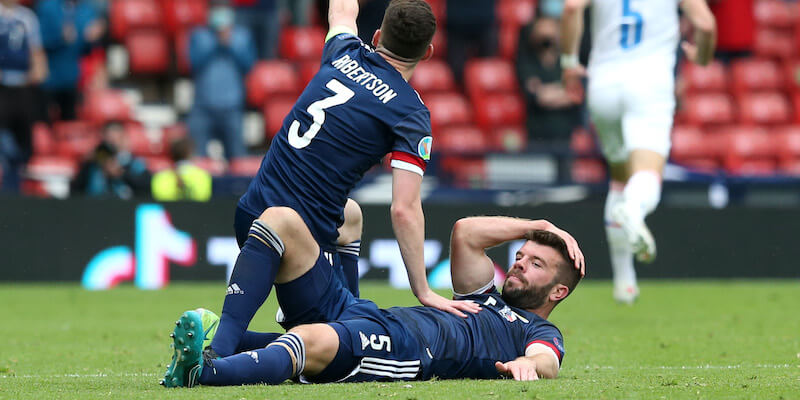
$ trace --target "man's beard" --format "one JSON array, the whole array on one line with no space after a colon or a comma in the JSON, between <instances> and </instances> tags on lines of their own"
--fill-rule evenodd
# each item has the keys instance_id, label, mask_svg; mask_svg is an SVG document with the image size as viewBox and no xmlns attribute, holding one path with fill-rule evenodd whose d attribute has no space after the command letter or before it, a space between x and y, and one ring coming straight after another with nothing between
<instances>
[{"instance_id":1,"label":"man's beard","mask_svg":"<svg viewBox=\"0 0 800 400\"><path fill-rule=\"evenodd\" d=\"M555 286L556 282L552 281L549 284L542 287L537 287L528 283L522 276L515 274L509 275L504 283L501 298L509 305L517 308L526 309L536 309L544 305L551 289ZM509 278L513 276L518 279L523 285L520 287L509 287Z\"/></svg>"}]
</instances>

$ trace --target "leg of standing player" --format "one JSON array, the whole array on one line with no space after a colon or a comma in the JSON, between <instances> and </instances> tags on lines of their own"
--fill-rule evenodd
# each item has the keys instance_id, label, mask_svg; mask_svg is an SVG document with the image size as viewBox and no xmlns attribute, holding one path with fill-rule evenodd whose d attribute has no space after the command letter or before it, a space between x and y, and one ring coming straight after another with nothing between
<instances>
[{"instance_id":1,"label":"leg of standing player","mask_svg":"<svg viewBox=\"0 0 800 400\"><path fill-rule=\"evenodd\" d=\"M363 228L363 215L360 207L353 199L348 199L344 211L344 223L339 229L339 236L337 242L337 251L343 270L346 282L344 282L349 290L355 297L359 297L359 280L358 261L360 253L361 239Z\"/></svg>"},{"instance_id":2,"label":"leg of standing player","mask_svg":"<svg viewBox=\"0 0 800 400\"><path fill-rule=\"evenodd\" d=\"M320 252L319 247L300 216L293 209L282 207L268 208L252 225L247 238L237 259L229 284L217 332L210 346L217 356L230 356L237 350L250 322L270 293L273 282L281 283L295 279L314 266Z\"/></svg>"}]
</instances>

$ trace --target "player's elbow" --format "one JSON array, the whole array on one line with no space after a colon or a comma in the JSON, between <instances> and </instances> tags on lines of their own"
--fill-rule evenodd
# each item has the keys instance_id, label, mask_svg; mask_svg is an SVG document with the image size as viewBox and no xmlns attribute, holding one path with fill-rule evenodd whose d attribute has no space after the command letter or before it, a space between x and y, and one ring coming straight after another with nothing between
<instances>
[{"instance_id":1,"label":"player's elbow","mask_svg":"<svg viewBox=\"0 0 800 400\"><path fill-rule=\"evenodd\" d=\"M582 12L586 5L586 0L566 0L563 4L563 12L562 10L563 15L574 15Z\"/></svg>"},{"instance_id":2,"label":"player's elbow","mask_svg":"<svg viewBox=\"0 0 800 400\"><path fill-rule=\"evenodd\" d=\"M696 18L693 24L695 29L705 35L712 35L716 33L717 28L715 18L710 12Z\"/></svg>"},{"instance_id":3,"label":"player's elbow","mask_svg":"<svg viewBox=\"0 0 800 400\"><path fill-rule=\"evenodd\" d=\"M471 218L460 218L454 225L451 234L451 243L456 244L468 244L471 238L475 229L475 219Z\"/></svg>"}]
</instances>

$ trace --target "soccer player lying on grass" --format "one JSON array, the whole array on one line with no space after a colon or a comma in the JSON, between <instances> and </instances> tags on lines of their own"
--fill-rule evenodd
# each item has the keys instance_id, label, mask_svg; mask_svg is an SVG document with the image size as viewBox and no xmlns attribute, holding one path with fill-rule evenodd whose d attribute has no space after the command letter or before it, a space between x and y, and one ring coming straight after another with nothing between
<instances>
[{"instance_id":1,"label":"soccer player lying on grass","mask_svg":"<svg viewBox=\"0 0 800 400\"><path fill-rule=\"evenodd\" d=\"M469 378L482 379L509 376L517 380L556 378L564 355L564 343L560 331L546 319L557 304L574 290L582 275L583 256L573 236L543 220L528 220L503 217L472 217L456 221L451 238L451 272L455 298L474 301L482 311L462 317L429 307L395 307L382 310L369 300L355 298L333 274L333 269L319 262L311 267L280 271L278 277L283 283L275 285L278 301L287 319L326 322L298 325L276 339L233 356L214 359L202 356L204 326L214 325L212 312L186 311L177 322L173 335L175 349L173 359L162 382L166 386L279 384L292 377L304 382L359 382L381 380L424 380L434 378ZM485 249L516 239L528 239L516 254L500 295L494 284L494 264L485 253ZM306 229L307 240L314 241Z\"/></svg>"}]
</instances>

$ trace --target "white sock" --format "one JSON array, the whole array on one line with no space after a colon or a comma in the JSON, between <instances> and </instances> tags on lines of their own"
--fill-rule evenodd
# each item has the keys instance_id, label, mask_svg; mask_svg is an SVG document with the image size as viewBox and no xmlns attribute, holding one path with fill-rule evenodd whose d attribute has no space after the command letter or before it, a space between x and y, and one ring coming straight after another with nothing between
<instances>
[{"instance_id":1,"label":"white sock","mask_svg":"<svg viewBox=\"0 0 800 400\"><path fill-rule=\"evenodd\" d=\"M618 204L622 203L623 197L622 184L618 182L612 182L605 204L605 227L609 248L610 257L613 275L613 280L615 287L623 286L636 286L636 273L634 267L633 251L625 233L621 227L611 222L611 210Z\"/></svg>"},{"instance_id":2,"label":"white sock","mask_svg":"<svg viewBox=\"0 0 800 400\"><path fill-rule=\"evenodd\" d=\"M661 179L660 175L653 171L643 170L636 173L630 177L624 189L623 193L626 200L633 205L638 206L636 211L641 211L641 218L643 218L655 210L660 200L661 194Z\"/></svg>"}]
</instances>

